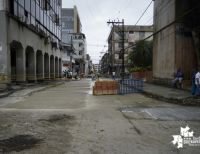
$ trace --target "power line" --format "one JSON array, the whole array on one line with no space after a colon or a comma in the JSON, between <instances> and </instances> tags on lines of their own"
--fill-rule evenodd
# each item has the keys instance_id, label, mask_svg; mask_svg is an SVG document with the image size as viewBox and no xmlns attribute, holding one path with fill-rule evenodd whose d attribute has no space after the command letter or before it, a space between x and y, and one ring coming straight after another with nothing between
<instances>
[{"instance_id":1,"label":"power line","mask_svg":"<svg viewBox=\"0 0 200 154\"><path fill-rule=\"evenodd\" d=\"M153 21L153 18L157 17L158 13L161 14L162 11L163 14L166 13L167 9L167 7L170 3L170 5L174 4L175 1L164 1L167 3L163 3L162 2L161 7L157 8L159 9L157 10L156 11L152 17L147 20L148 21L144 23L146 24L143 25L145 25L151 21L152 19ZM164 9L164 13L163 11ZM172 4L172 2L173 2L173 3Z\"/></svg>"},{"instance_id":2,"label":"power line","mask_svg":"<svg viewBox=\"0 0 200 154\"><path fill-rule=\"evenodd\" d=\"M159 8L158 9L151 18L150 17L146 23L145 21L145 25L155 18L156 18L159 13L160 16L161 13L164 14L167 12L167 7L169 4L172 5L176 2L174 1L164 1L167 3L162 3L161 7Z\"/></svg>"},{"instance_id":3,"label":"power line","mask_svg":"<svg viewBox=\"0 0 200 154\"><path fill-rule=\"evenodd\" d=\"M162 3L161 7L160 8L159 7L157 11L156 9L156 11L152 17L147 20L147 22L145 22L145 26L147 24L152 20L157 17L158 13L160 16L161 13L164 14L167 12L167 7L169 4L172 5L176 2L174 1L164 1L167 3Z\"/></svg>"},{"instance_id":4,"label":"power line","mask_svg":"<svg viewBox=\"0 0 200 154\"><path fill-rule=\"evenodd\" d=\"M109 47L107 45L97 44L87 44L87 46L102 47Z\"/></svg>"},{"instance_id":5,"label":"power line","mask_svg":"<svg viewBox=\"0 0 200 154\"><path fill-rule=\"evenodd\" d=\"M199 4L194 7L186 11L185 12L183 15L178 17L173 21L162 28L155 32L151 35L140 41L144 41L156 35L169 27L181 19L189 14L196 9L200 7L200 5L199 7L200 3L197 3ZM134 44L125 48L125 50L126 50L135 46L135 42Z\"/></svg>"},{"instance_id":6,"label":"power line","mask_svg":"<svg viewBox=\"0 0 200 154\"><path fill-rule=\"evenodd\" d=\"M145 10L137 21L135 25L137 25L141 19L147 11L153 2L153 0L151 0L150 4L148 6Z\"/></svg>"}]
</instances>

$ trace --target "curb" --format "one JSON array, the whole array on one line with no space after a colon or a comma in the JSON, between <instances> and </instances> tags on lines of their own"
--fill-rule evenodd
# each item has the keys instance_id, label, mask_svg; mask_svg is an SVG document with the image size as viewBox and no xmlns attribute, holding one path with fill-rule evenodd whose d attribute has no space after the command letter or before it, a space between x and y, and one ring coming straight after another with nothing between
<instances>
[{"instance_id":1,"label":"curb","mask_svg":"<svg viewBox=\"0 0 200 154\"><path fill-rule=\"evenodd\" d=\"M25 96L30 96L35 93L46 90L47 89L59 86L60 85L64 84L64 82L60 82L62 83L58 83L54 85L50 85L43 87L42 87L39 89L34 90L26 94ZM25 89L26 89L26 88L25 87Z\"/></svg>"},{"instance_id":2,"label":"curb","mask_svg":"<svg viewBox=\"0 0 200 154\"><path fill-rule=\"evenodd\" d=\"M65 83L66 82L60 82L52 85L48 85L35 90L31 91L25 95L23 96L30 96L35 93L38 92L51 88L56 87ZM22 90L29 89L27 88L19 88L21 89L14 90L10 90L1 94L0 93L0 98L2 98L7 97L15 92Z\"/></svg>"},{"instance_id":3,"label":"curb","mask_svg":"<svg viewBox=\"0 0 200 154\"><path fill-rule=\"evenodd\" d=\"M0 93L0 98L8 97L10 95L14 92L12 89L11 91L7 91L7 92Z\"/></svg>"},{"instance_id":4,"label":"curb","mask_svg":"<svg viewBox=\"0 0 200 154\"><path fill-rule=\"evenodd\" d=\"M188 97L183 99L173 98L169 98L153 93L145 91L144 90L143 94L148 97L156 99L161 101L165 101L169 103L181 105L186 106L200 106L200 100L198 99L196 99L192 97Z\"/></svg>"}]
</instances>

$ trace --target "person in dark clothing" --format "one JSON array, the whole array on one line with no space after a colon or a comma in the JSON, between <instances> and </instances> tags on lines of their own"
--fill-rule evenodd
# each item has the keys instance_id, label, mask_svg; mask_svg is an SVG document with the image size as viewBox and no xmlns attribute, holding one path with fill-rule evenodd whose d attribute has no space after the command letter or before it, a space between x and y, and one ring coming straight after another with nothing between
<instances>
[{"instance_id":1,"label":"person in dark clothing","mask_svg":"<svg viewBox=\"0 0 200 154\"><path fill-rule=\"evenodd\" d=\"M175 78L173 82L174 87L177 87L177 82L180 86L181 89L182 87L182 83L184 74L183 73L182 69L180 67L175 74Z\"/></svg>"},{"instance_id":2,"label":"person in dark clothing","mask_svg":"<svg viewBox=\"0 0 200 154\"><path fill-rule=\"evenodd\" d=\"M195 70L193 70L191 78L192 80L192 86L191 93L194 97L195 96L196 90L195 78L197 71Z\"/></svg>"}]
</instances>

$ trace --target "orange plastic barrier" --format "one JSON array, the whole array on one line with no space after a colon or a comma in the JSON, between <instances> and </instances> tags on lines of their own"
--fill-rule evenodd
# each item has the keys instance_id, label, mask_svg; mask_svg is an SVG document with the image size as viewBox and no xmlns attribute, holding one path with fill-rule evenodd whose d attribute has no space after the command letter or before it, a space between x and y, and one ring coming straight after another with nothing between
<instances>
[{"instance_id":1,"label":"orange plastic barrier","mask_svg":"<svg viewBox=\"0 0 200 154\"><path fill-rule=\"evenodd\" d=\"M114 95L118 94L118 88L119 86L117 81L96 81L94 86L93 87L93 95Z\"/></svg>"}]
</instances>

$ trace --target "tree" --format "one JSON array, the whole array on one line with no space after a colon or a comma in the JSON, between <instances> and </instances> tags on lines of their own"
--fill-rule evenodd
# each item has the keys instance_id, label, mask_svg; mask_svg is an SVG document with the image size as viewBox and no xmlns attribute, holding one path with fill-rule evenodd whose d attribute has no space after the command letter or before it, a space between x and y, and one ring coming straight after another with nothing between
<instances>
[{"instance_id":1,"label":"tree","mask_svg":"<svg viewBox=\"0 0 200 154\"><path fill-rule=\"evenodd\" d=\"M134 47L133 46L133 50L128 56L128 61L130 62L131 66L136 67L140 67L144 68L151 67L152 65L152 57L153 45L153 41L137 41Z\"/></svg>"}]
</instances>

